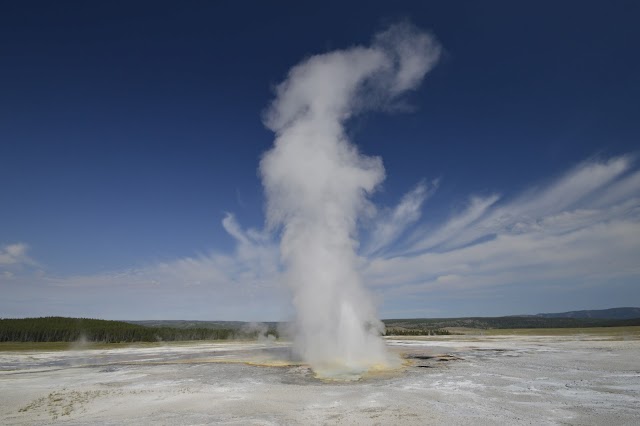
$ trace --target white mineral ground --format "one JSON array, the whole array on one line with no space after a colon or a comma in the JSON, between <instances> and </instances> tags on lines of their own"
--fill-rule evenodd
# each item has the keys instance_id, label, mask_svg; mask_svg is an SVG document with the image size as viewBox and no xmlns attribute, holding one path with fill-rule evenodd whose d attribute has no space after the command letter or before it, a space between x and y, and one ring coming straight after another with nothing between
<instances>
[{"instance_id":1,"label":"white mineral ground","mask_svg":"<svg viewBox=\"0 0 640 426\"><path fill-rule=\"evenodd\" d=\"M0 352L0 424L219 424L438 424L457 425L480 424L546 424L607 425L640 424L640 343L637 333L627 338L600 335L548 336L449 336L386 340L388 347L406 358L403 367L394 371L374 372L356 381L324 381L316 378L307 366L289 361L287 343L195 343L160 346L89 350Z\"/></svg>"}]
</instances>

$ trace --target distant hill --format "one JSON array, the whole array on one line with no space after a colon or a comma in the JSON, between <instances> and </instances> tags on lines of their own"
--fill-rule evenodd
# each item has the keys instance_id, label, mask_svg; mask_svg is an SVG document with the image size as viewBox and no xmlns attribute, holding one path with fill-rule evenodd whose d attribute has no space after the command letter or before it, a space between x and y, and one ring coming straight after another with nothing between
<instances>
[{"instance_id":1,"label":"distant hill","mask_svg":"<svg viewBox=\"0 0 640 426\"><path fill-rule=\"evenodd\" d=\"M640 326L640 318L620 320L589 318L542 317L529 315L529 316L485 317L419 319L387 319L383 321L389 333L393 333L397 331L418 330L426 331L451 328L499 329L532 328L571 328L594 327Z\"/></svg>"},{"instance_id":2,"label":"distant hill","mask_svg":"<svg viewBox=\"0 0 640 426\"><path fill-rule=\"evenodd\" d=\"M99 342L170 341L181 340L200 340L236 338L254 338L265 333L278 335L278 323L270 322L255 324L239 321L148 320L140 321L110 321L81 318L45 317L46 318L0 319L0 341L44 342L85 340ZM576 311L560 313L545 313L533 315L494 317L390 319L383 320L388 334L411 335L418 334L446 334L453 328L497 329L532 328L563 328L640 326L640 307L623 307L610 309Z\"/></svg>"},{"instance_id":3,"label":"distant hill","mask_svg":"<svg viewBox=\"0 0 640 426\"><path fill-rule=\"evenodd\" d=\"M566 328L599 327L632 326L640 325L640 308L614 308L612 309L531 315L522 315L498 317L427 318L403 319L387 319L383 320L388 333L401 334L442 334L449 328L501 329L516 328ZM148 327L168 327L187 330L196 328L240 330L249 323L238 321L202 321L180 320L145 320L141 321L126 321L130 323ZM278 323L274 322L266 322L265 325L271 330L277 329Z\"/></svg>"},{"instance_id":4,"label":"distant hill","mask_svg":"<svg viewBox=\"0 0 640 426\"><path fill-rule=\"evenodd\" d=\"M446 334L446 329L454 328L495 329L528 328L569 328L629 326L640 325L640 317L628 319L616 319L585 317L581 318L567 317L548 317L543 315L530 315L495 317L430 318L400 319L383 319L388 334L412 335L417 334ZM196 328L241 330L251 323L236 321L200 321L178 320L148 320L146 321L127 321L130 323L150 327L168 327L186 330ZM277 330L279 324L275 322L262 323L270 330Z\"/></svg>"},{"instance_id":5,"label":"distant hill","mask_svg":"<svg viewBox=\"0 0 640 426\"><path fill-rule=\"evenodd\" d=\"M128 320L127 323L149 327L168 327L180 329L191 329L195 328L214 329L226 329L237 330L251 323L250 322L236 321L209 321L187 320ZM270 329L276 329L278 322L260 322L260 324L264 324Z\"/></svg>"},{"instance_id":6,"label":"distant hill","mask_svg":"<svg viewBox=\"0 0 640 426\"><path fill-rule=\"evenodd\" d=\"M206 321L184 320L126 320L127 323L149 327L168 327L180 329L205 328L208 329L238 329L247 323L240 321Z\"/></svg>"},{"instance_id":7,"label":"distant hill","mask_svg":"<svg viewBox=\"0 0 640 426\"><path fill-rule=\"evenodd\" d=\"M606 319L622 320L640 318L640 308L636 307L619 307L621 308L616 308L597 310L586 310L574 311L559 313L545 313L537 314L536 317L553 318L583 318Z\"/></svg>"},{"instance_id":8,"label":"distant hill","mask_svg":"<svg viewBox=\"0 0 640 426\"><path fill-rule=\"evenodd\" d=\"M383 320L388 332L402 334L420 331L431 333L437 330L452 328L499 329L526 328L566 328L599 327L636 326L640 325L640 308L635 307L611 308L610 309L577 311L561 313L549 313L533 315L522 315L498 317L482 317L403 319L389 319Z\"/></svg>"}]
</instances>

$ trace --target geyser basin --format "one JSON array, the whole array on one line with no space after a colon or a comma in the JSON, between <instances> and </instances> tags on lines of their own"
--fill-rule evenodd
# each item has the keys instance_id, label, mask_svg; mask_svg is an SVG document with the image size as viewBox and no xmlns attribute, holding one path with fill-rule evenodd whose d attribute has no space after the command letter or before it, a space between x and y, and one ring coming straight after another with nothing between
<instances>
[{"instance_id":1,"label":"geyser basin","mask_svg":"<svg viewBox=\"0 0 640 426\"><path fill-rule=\"evenodd\" d=\"M465 360L445 362L434 359L417 359L403 369L365 375L358 381L319 380L304 366L272 367L247 365L243 362L225 363L223 359L245 360L284 356L288 346L278 343L272 348L249 342L194 343L110 350L0 352L0 421L3 425L88 424L393 424L413 425L474 424L526 425L533 424L637 424L640 375L637 370L637 356L640 346L637 334L624 341L612 333L611 337L587 335L482 337L452 336L420 340L399 338L388 341L390 350L425 355L455 353ZM194 358L219 358L220 362L199 362Z\"/></svg>"}]
</instances>

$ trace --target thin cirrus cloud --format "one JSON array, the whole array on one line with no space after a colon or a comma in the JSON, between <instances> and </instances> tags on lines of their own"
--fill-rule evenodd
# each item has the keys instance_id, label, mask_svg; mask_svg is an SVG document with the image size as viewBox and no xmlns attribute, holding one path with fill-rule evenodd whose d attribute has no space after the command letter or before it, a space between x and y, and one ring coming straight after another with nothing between
<instances>
[{"instance_id":1,"label":"thin cirrus cloud","mask_svg":"<svg viewBox=\"0 0 640 426\"><path fill-rule=\"evenodd\" d=\"M581 164L545 186L529 190L509 201L499 203L497 196L472 201L466 211L452 217L393 256L370 259L366 269L368 281L393 299L429 292L457 293L461 299L469 289L490 288L505 285L540 285L606 286L614 280L634 280L640 275L640 267L637 261L640 250L640 179L637 172L631 172L632 157L623 156L602 161L592 161Z\"/></svg>"},{"instance_id":2,"label":"thin cirrus cloud","mask_svg":"<svg viewBox=\"0 0 640 426\"><path fill-rule=\"evenodd\" d=\"M415 317L415 306L408 307L409 300L425 300L424 312L432 312L434 307L427 301L435 295L461 301L471 299L480 289L495 294L503 285L526 291L534 287L553 291L564 288L586 291L605 288L613 282L623 282L630 295L640 274L640 171L636 170L631 155L607 159L587 161L573 168L560 177L511 197L489 196L470 196L467 207L440 223L428 223L428 208L437 186L420 183L405 195L397 206L380 212L360 253L364 280L401 314L403 303ZM264 231L242 229L232 214L227 214L221 224L237 244L231 253L212 252L117 272L80 276L52 276L42 272L29 256L27 244L10 244L0 248L0 282L3 292L0 308L7 315L23 316L28 315L63 314L122 318L281 319L291 310L281 283L277 237ZM447 305L439 311L446 315Z\"/></svg>"},{"instance_id":3,"label":"thin cirrus cloud","mask_svg":"<svg viewBox=\"0 0 640 426\"><path fill-rule=\"evenodd\" d=\"M379 214L374 223L372 229L369 239L362 251L367 256L376 255L383 249L391 245L399 239L406 230L420 219L423 205L428 198L436 192L440 180L434 180L430 185L423 181L419 182L414 188L404 195L398 204L393 208Z\"/></svg>"},{"instance_id":4,"label":"thin cirrus cloud","mask_svg":"<svg viewBox=\"0 0 640 426\"><path fill-rule=\"evenodd\" d=\"M595 220L597 216L602 220L611 213L601 209L617 204L640 188L640 179L618 179L631 168L632 160L628 155L603 161L595 161L582 163L559 178L542 187L532 188L504 203L498 203L500 196L496 194L485 197L472 196L467 208L462 212L453 216L442 225L434 227L434 231L424 230L413 237L410 244L404 248L403 253L419 252L434 248L444 251L460 247L478 240L506 233L516 234L544 228L549 231L553 222L564 222L565 226L585 226L579 222L590 216Z\"/></svg>"},{"instance_id":5,"label":"thin cirrus cloud","mask_svg":"<svg viewBox=\"0 0 640 426\"><path fill-rule=\"evenodd\" d=\"M27 264L34 264L33 260L28 257L27 253L28 249L28 245L23 243L15 243L13 244L8 244L0 248L0 266L5 266Z\"/></svg>"}]
</instances>

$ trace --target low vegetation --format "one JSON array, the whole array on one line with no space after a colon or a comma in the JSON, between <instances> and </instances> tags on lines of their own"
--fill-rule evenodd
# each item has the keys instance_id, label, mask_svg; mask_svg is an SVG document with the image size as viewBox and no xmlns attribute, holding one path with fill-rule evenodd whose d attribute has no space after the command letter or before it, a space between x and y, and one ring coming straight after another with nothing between
<instances>
[{"instance_id":1,"label":"low vegetation","mask_svg":"<svg viewBox=\"0 0 640 426\"><path fill-rule=\"evenodd\" d=\"M620 320L591 318L564 318L533 316L507 316L505 317L482 317L460 318L414 319L388 319L383 321L387 329L398 330L425 330L459 328L484 329L521 329L544 328L571 328L635 326L640 325L640 318Z\"/></svg>"},{"instance_id":2,"label":"low vegetation","mask_svg":"<svg viewBox=\"0 0 640 426\"><path fill-rule=\"evenodd\" d=\"M148 321L130 322L77 318L55 317L43 317L41 318L9 319L0 319L0 342L30 342L34 343L75 342L81 341L96 343L165 342L194 340L251 339L269 336L278 337L277 323L254 323L211 321ZM526 333L533 329L578 329L602 327L607 328L640 326L640 318L619 320L614 319L530 316L509 316L501 317L444 318L430 319L385 319L386 335L409 336L418 336L458 334L456 330L521 330Z\"/></svg>"},{"instance_id":3,"label":"low vegetation","mask_svg":"<svg viewBox=\"0 0 640 426\"><path fill-rule=\"evenodd\" d=\"M80 341L110 343L129 342L179 341L188 340L208 340L227 339L235 336L235 331L231 329L219 329L197 328L181 329L165 327L147 327L119 321L114 321L80 318L52 317L44 317L40 318L10 319L0 319L0 342L71 342Z\"/></svg>"}]
</instances>

